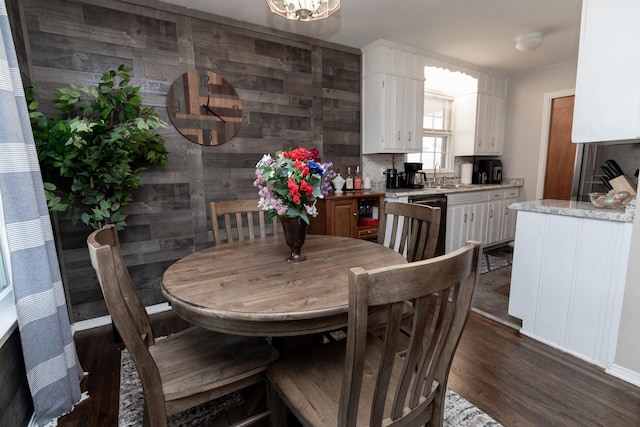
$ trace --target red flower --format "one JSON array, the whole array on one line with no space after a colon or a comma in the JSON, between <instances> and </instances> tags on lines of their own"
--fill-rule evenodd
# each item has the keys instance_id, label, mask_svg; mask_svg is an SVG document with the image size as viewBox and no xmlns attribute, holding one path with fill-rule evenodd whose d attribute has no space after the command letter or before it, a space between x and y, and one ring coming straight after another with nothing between
<instances>
[{"instance_id":1,"label":"red flower","mask_svg":"<svg viewBox=\"0 0 640 427\"><path fill-rule=\"evenodd\" d=\"M311 153L311 152L304 148L301 147L287 152L283 152L283 156L286 157L290 158L293 160L298 160L304 162L310 160L314 158Z\"/></svg>"},{"instance_id":2,"label":"red flower","mask_svg":"<svg viewBox=\"0 0 640 427\"><path fill-rule=\"evenodd\" d=\"M313 160L319 163L321 163L321 160L319 156L319 150L315 149L317 148L312 148L309 152L312 157Z\"/></svg>"},{"instance_id":3,"label":"red flower","mask_svg":"<svg viewBox=\"0 0 640 427\"><path fill-rule=\"evenodd\" d=\"M292 177L289 177L287 183L289 190L289 194L294 195L296 195L297 194L299 190L299 186Z\"/></svg>"},{"instance_id":4,"label":"red flower","mask_svg":"<svg viewBox=\"0 0 640 427\"><path fill-rule=\"evenodd\" d=\"M312 196L313 192L313 186L309 185L305 180L302 180L300 186L300 191L305 192L306 192L308 196Z\"/></svg>"}]
</instances>

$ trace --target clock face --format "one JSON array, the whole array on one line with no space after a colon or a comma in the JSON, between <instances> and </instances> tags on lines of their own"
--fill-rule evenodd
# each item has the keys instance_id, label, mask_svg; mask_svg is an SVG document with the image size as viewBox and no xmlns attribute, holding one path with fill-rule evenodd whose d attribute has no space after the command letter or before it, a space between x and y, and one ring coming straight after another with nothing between
<instances>
[{"instance_id":1,"label":"clock face","mask_svg":"<svg viewBox=\"0 0 640 427\"><path fill-rule=\"evenodd\" d=\"M167 96L167 107L169 116L173 124L181 134L193 142L203 145L217 145L225 143L235 136L241 128L243 116L243 107L237 92L225 79L215 72L206 70L192 70L185 73L173 82Z\"/></svg>"}]
</instances>

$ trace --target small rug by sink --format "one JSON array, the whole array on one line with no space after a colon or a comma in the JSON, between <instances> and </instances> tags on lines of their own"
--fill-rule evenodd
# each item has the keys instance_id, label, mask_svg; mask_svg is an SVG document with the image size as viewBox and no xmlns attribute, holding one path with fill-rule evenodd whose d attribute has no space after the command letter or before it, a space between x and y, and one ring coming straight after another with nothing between
<instances>
[{"instance_id":1,"label":"small rug by sink","mask_svg":"<svg viewBox=\"0 0 640 427\"><path fill-rule=\"evenodd\" d=\"M142 426L144 398L140 381L134 364L128 351L124 349L121 354L120 390L118 427L134 427ZM501 427L501 425L461 396L451 390L447 390L447 395L445 403L445 416L444 425L450 427ZM242 405L244 401L240 393L233 393L228 396L218 399L169 417L169 426L198 426L212 424L215 418L224 411Z\"/></svg>"},{"instance_id":2,"label":"small rug by sink","mask_svg":"<svg viewBox=\"0 0 640 427\"><path fill-rule=\"evenodd\" d=\"M480 270L480 274L484 274L497 269L505 267L511 264L509 260L499 257L492 255L486 254L482 255Z\"/></svg>"}]
</instances>

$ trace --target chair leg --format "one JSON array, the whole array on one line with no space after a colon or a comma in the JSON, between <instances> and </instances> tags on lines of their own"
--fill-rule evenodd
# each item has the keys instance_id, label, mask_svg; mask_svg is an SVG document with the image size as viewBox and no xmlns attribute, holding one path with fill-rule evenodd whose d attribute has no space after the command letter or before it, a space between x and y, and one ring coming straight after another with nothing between
<instances>
[{"instance_id":1,"label":"chair leg","mask_svg":"<svg viewBox=\"0 0 640 427\"><path fill-rule=\"evenodd\" d=\"M436 395L432 403L433 412L432 413L432 418L426 426L433 427L442 427L444 420L444 413L446 394L446 387L440 390Z\"/></svg>"},{"instance_id":2,"label":"chair leg","mask_svg":"<svg viewBox=\"0 0 640 427\"><path fill-rule=\"evenodd\" d=\"M268 404L270 412L270 427L287 427L287 411L288 411L286 406L278 394L272 383L268 383Z\"/></svg>"}]
</instances>

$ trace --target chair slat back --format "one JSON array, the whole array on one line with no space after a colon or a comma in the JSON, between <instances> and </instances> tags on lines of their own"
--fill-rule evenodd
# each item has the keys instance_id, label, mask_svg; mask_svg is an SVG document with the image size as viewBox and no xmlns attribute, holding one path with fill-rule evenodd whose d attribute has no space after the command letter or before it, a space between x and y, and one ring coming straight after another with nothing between
<instances>
[{"instance_id":1,"label":"chair slat back","mask_svg":"<svg viewBox=\"0 0 640 427\"><path fill-rule=\"evenodd\" d=\"M437 207L398 202L385 202L381 216L380 243L405 255L407 260L411 262L432 258L435 254L439 235L441 216L441 209ZM388 240L386 234L391 234Z\"/></svg>"},{"instance_id":2,"label":"chair slat back","mask_svg":"<svg viewBox=\"0 0 640 427\"><path fill-rule=\"evenodd\" d=\"M266 219L265 211L258 207L258 200L242 200L211 202L210 204L212 227L215 246L235 241L240 241L248 239L263 238L269 235L280 235L277 220L275 217L271 220ZM256 231L256 225L259 227Z\"/></svg>"},{"instance_id":3,"label":"chair slat back","mask_svg":"<svg viewBox=\"0 0 640 427\"><path fill-rule=\"evenodd\" d=\"M109 225L90 234L87 240L92 265L97 275L100 286L113 322L125 345L129 351L141 378L145 395L145 402L153 407L164 406L164 399L159 371L148 349L155 342L149 318L132 282L122 255L117 232L115 226Z\"/></svg>"},{"instance_id":4,"label":"chair slat back","mask_svg":"<svg viewBox=\"0 0 640 427\"><path fill-rule=\"evenodd\" d=\"M362 405L371 408L367 425L374 427L385 425L422 425L430 419L431 413L428 408L439 392L444 397L451 363L470 310L472 296L478 275L478 262L482 249L480 242L469 242L466 246L454 252L435 258L402 265L367 271L361 268L351 268L349 282L349 313L345 370L341 394L338 426L355 426L358 415L359 400L365 396L372 398L370 405ZM370 342L379 338L368 335L368 319L370 308L375 306L386 311L386 324L376 373L365 369L365 355L370 358L374 348ZM402 324L404 301L413 302L414 313L407 350L402 357L398 353ZM361 390L364 374L377 376L374 391ZM366 420L360 420L360 425L366 424Z\"/></svg>"}]
</instances>

